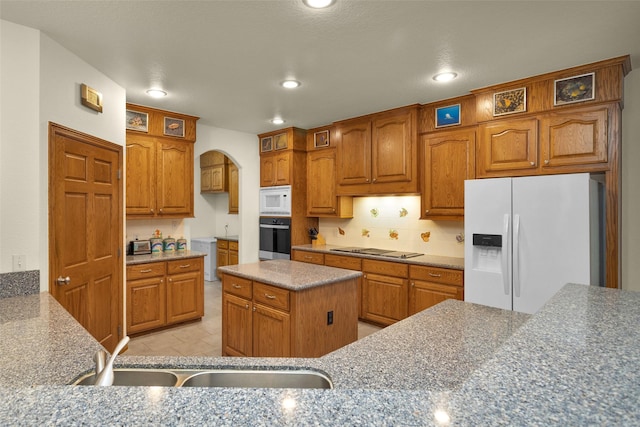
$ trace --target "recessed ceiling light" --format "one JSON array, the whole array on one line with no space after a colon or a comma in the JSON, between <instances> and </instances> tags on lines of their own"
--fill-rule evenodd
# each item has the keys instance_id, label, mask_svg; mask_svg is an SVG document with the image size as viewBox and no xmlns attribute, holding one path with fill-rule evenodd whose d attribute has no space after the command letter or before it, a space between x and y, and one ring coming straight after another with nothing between
<instances>
[{"instance_id":1,"label":"recessed ceiling light","mask_svg":"<svg viewBox=\"0 0 640 427\"><path fill-rule=\"evenodd\" d=\"M306 6L317 9L324 8L331 6L335 1L336 0L303 0L303 2Z\"/></svg>"},{"instance_id":2,"label":"recessed ceiling light","mask_svg":"<svg viewBox=\"0 0 640 427\"><path fill-rule=\"evenodd\" d=\"M281 118L273 118L271 121L271 123L278 125L283 124L285 121Z\"/></svg>"},{"instance_id":3,"label":"recessed ceiling light","mask_svg":"<svg viewBox=\"0 0 640 427\"><path fill-rule=\"evenodd\" d=\"M288 89L291 89L299 87L302 84L298 81L294 80L286 80L282 82L281 81L281 86Z\"/></svg>"},{"instance_id":4,"label":"recessed ceiling light","mask_svg":"<svg viewBox=\"0 0 640 427\"><path fill-rule=\"evenodd\" d=\"M445 73L440 73L433 76L433 80L440 82L444 82L452 80L456 78L457 74L454 72L443 72Z\"/></svg>"},{"instance_id":5,"label":"recessed ceiling light","mask_svg":"<svg viewBox=\"0 0 640 427\"><path fill-rule=\"evenodd\" d=\"M167 92L161 89L150 89L145 92L150 96L156 98L160 98L166 96L167 96Z\"/></svg>"}]
</instances>

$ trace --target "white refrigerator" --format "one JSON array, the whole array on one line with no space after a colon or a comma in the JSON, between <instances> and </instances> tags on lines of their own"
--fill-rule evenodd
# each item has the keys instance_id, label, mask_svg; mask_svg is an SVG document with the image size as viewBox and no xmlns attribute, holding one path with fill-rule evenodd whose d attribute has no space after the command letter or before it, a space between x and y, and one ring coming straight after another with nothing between
<instances>
[{"instance_id":1,"label":"white refrigerator","mask_svg":"<svg viewBox=\"0 0 640 427\"><path fill-rule=\"evenodd\" d=\"M465 180L465 282L464 297L465 301L527 313L535 313L566 283L604 286L604 222L603 185L599 177L588 174L566 174L529 177Z\"/></svg>"}]
</instances>

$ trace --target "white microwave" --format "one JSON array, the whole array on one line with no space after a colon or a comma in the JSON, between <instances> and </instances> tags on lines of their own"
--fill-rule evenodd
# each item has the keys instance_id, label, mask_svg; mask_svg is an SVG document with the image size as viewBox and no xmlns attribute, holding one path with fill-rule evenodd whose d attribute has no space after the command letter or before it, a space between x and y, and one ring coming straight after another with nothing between
<instances>
[{"instance_id":1,"label":"white microwave","mask_svg":"<svg viewBox=\"0 0 640 427\"><path fill-rule=\"evenodd\" d=\"M275 187L266 187L260 188L259 197L259 212L260 216L276 216L291 217L291 186L277 186Z\"/></svg>"}]
</instances>

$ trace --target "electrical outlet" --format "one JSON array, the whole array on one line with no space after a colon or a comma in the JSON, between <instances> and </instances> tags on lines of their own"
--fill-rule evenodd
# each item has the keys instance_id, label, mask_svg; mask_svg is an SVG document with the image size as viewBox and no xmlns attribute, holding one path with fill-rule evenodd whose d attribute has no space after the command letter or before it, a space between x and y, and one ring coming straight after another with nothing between
<instances>
[{"instance_id":1,"label":"electrical outlet","mask_svg":"<svg viewBox=\"0 0 640 427\"><path fill-rule=\"evenodd\" d=\"M13 271L16 272L25 271L26 269L26 255L13 255Z\"/></svg>"}]
</instances>

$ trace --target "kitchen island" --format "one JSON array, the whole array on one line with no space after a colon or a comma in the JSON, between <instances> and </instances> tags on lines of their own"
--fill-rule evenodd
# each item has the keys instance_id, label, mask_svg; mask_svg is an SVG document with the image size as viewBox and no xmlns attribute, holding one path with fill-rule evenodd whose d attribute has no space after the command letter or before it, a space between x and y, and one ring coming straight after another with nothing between
<instances>
[{"instance_id":1,"label":"kitchen island","mask_svg":"<svg viewBox=\"0 0 640 427\"><path fill-rule=\"evenodd\" d=\"M119 356L119 366L165 366L193 368L230 367L305 367L326 372L334 382L334 390L109 387L77 387L65 385L92 368L92 352L100 346L46 293L0 300L0 336L4 344L0 350L0 423L14 425L363 425L640 425L640 329L640 293L568 284L533 317L450 299L323 357L314 359L272 358L147 357ZM65 350L68 357L58 357Z\"/></svg>"},{"instance_id":2,"label":"kitchen island","mask_svg":"<svg viewBox=\"0 0 640 427\"><path fill-rule=\"evenodd\" d=\"M222 354L232 356L284 357L319 357L357 340L358 317L357 308L357 280L363 273L336 268L313 265L287 260L271 260L254 263L219 267L222 278Z\"/></svg>"}]
</instances>

